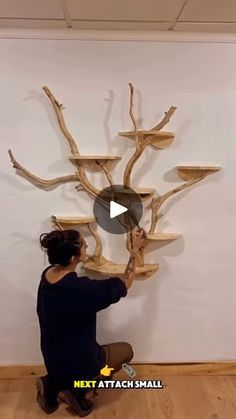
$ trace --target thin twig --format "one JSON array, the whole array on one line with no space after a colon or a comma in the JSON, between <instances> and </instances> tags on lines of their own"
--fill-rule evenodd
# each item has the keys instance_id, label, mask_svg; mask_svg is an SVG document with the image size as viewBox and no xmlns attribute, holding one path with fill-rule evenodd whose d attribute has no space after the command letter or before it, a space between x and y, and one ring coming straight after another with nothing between
<instances>
[{"instance_id":1,"label":"thin twig","mask_svg":"<svg viewBox=\"0 0 236 419\"><path fill-rule=\"evenodd\" d=\"M55 224L59 229L59 230L63 231L63 228L57 220L55 216L51 216L51 219L54 225Z\"/></svg>"}]
</instances>

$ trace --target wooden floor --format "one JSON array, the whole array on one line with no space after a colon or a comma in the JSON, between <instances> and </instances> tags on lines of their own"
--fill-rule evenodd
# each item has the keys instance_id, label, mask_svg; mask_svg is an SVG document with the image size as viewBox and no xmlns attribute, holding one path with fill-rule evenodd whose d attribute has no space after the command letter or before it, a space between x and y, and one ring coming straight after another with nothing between
<instances>
[{"instance_id":1,"label":"wooden floor","mask_svg":"<svg viewBox=\"0 0 236 419\"><path fill-rule=\"evenodd\" d=\"M236 419L236 376L231 375L225 376L155 376L140 373L136 375L135 380L144 379L157 380L161 380L165 386L164 389L159 390L155 389L102 389L98 390L98 396L89 395L95 405L95 409L88 417L91 419L108 419L112 418L121 419L215 419ZM11 379L0 379L0 419L21 419L26 418L30 419L51 417L52 418L75 418L64 403L60 404L58 410L48 417L37 404L35 397L36 392L35 387L35 377ZM123 371L119 376L117 375L113 378L118 379L129 380Z\"/></svg>"}]
</instances>

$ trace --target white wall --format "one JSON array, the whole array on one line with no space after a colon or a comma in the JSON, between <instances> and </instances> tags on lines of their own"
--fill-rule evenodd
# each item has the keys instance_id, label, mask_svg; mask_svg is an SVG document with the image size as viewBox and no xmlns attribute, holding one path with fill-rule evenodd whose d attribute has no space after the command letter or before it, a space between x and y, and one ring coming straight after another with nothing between
<instances>
[{"instance_id":1,"label":"white wall","mask_svg":"<svg viewBox=\"0 0 236 419\"><path fill-rule=\"evenodd\" d=\"M134 168L133 185L156 188L160 194L180 183L167 173L179 163L220 164L225 170L208 178L166 205L160 226L163 231L183 233L183 238L159 249L151 245L146 261L160 263L160 272L146 281L136 281L127 298L98 315L98 342L103 343L118 340L129 340L135 349L135 362L173 362L235 360L236 337L235 333L236 253L235 241L236 233L235 165L236 145L235 117L236 113L236 44L80 41L32 40L0 39L0 90L1 94L0 107L1 244L0 317L1 333L0 364L41 363L37 317L35 313L36 293L41 271L45 268L44 259L38 243L39 234L51 229L49 218L51 214L69 214L88 215L92 213L92 200L84 193L76 194L73 183L60 186L51 191L38 188L16 173L9 161L7 151L11 147L19 162L35 174L44 178L50 178L73 172L73 167L67 158L70 151L58 128L50 102L41 89L46 84L65 106L65 118L71 131L76 137L82 154L121 154L125 159L116 167L114 178L117 183L121 183L123 170L132 152L132 142L117 137L117 131L132 128L128 113L129 90L128 82L132 81L136 88L136 114L141 120L140 126L147 129L154 125L172 104L179 108L167 128L176 132L176 141L169 149L158 152L150 148ZM104 255L119 263L128 259L124 246L124 238L107 234L100 230L104 244ZM101 175L89 174L90 179L99 187L107 186ZM92 251L93 240L88 239Z\"/></svg>"}]
</instances>

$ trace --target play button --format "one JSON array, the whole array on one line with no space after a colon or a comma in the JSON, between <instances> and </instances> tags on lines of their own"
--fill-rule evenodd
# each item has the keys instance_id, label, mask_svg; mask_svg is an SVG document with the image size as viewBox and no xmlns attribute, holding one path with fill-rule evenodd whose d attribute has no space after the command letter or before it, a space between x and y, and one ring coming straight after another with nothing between
<instances>
[{"instance_id":1,"label":"play button","mask_svg":"<svg viewBox=\"0 0 236 419\"><path fill-rule=\"evenodd\" d=\"M94 217L98 225L106 231L113 234L122 234L126 233L139 225L143 212L142 202L138 194L130 188L119 185L113 185L112 187L108 187L102 190L94 201L94 208L93 206Z\"/></svg>"},{"instance_id":2,"label":"play button","mask_svg":"<svg viewBox=\"0 0 236 419\"><path fill-rule=\"evenodd\" d=\"M128 208L127 208L122 205L115 203L117 202L111 201L110 204L110 218L114 218L118 216L127 211L128 211Z\"/></svg>"}]
</instances>

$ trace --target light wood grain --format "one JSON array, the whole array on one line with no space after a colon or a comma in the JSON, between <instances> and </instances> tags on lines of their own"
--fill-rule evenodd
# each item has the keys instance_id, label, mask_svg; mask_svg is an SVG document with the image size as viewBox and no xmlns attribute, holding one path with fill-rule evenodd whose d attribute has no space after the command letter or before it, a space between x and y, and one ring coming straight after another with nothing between
<instances>
[{"instance_id":1,"label":"light wood grain","mask_svg":"<svg viewBox=\"0 0 236 419\"><path fill-rule=\"evenodd\" d=\"M207 175L212 174L221 170L221 167L217 166L177 166L176 168L178 173L181 178L181 179L189 181L190 180L194 180L200 177L205 174Z\"/></svg>"},{"instance_id":2,"label":"light wood grain","mask_svg":"<svg viewBox=\"0 0 236 419\"><path fill-rule=\"evenodd\" d=\"M85 156L77 155L73 155L69 157L69 158L73 160L85 160L94 161L98 160L98 161L115 160L119 160L122 158L119 156Z\"/></svg>"},{"instance_id":3,"label":"light wood grain","mask_svg":"<svg viewBox=\"0 0 236 419\"><path fill-rule=\"evenodd\" d=\"M129 114L131 118L133 125L132 138L136 139L135 140L135 150L133 154L127 164L123 176L123 182L124 186L131 187L131 174L135 164L136 164L139 159L148 145L152 145L158 148L165 148L168 142L173 140L173 138L168 138L170 139L165 138L163 143L161 147L161 142L155 141L154 140L151 135L145 135L139 136L137 127L137 123L136 119L134 115L134 87L132 83L129 83L130 91L130 99ZM165 114L161 121L154 127L150 130L150 132L154 131L157 132L161 130L170 120L176 109L173 105ZM156 146L159 144L159 147Z\"/></svg>"},{"instance_id":4,"label":"light wood grain","mask_svg":"<svg viewBox=\"0 0 236 419\"><path fill-rule=\"evenodd\" d=\"M122 159L121 158L120 156L90 156L72 155L74 156L70 156L70 160L74 161L75 162L77 166L79 166L83 165L95 171L100 171L104 170L103 166L110 170L115 162Z\"/></svg>"},{"instance_id":5,"label":"light wood grain","mask_svg":"<svg viewBox=\"0 0 236 419\"><path fill-rule=\"evenodd\" d=\"M172 132L160 131L142 131L138 130L136 135L134 131L120 132L118 133L120 136L132 139L134 139L137 134L138 139L140 143L145 140L146 140L147 136L149 140L149 145L153 146L155 148L160 149L164 149L168 147L173 143L175 136L176 135Z\"/></svg>"},{"instance_id":6,"label":"light wood grain","mask_svg":"<svg viewBox=\"0 0 236 419\"><path fill-rule=\"evenodd\" d=\"M147 389L99 389L97 398L92 393L87 396L94 403L95 409L88 417L92 419L109 419L113 417L117 419L227 419L236 419L236 376L167 376L163 374L156 375L144 368L136 371L136 380L161 380L165 388L159 390ZM36 401L35 378L24 378L16 380L0 380L0 419L23 419L46 418L45 413L41 410ZM51 417L65 419L74 416L69 412L66 404L60 403L58 410ZM130 378L122 371L113 377L117 380L126 380Z\"/></svg>"},{"instance_id":7,"label":"light wood grain","mask_svg":"<svg viewBox=\"0 0 236 419\"><path fill-rule=\"evenodd\" d=\"M122 276L124 273L126 268L126 264L117 264L112 262L108 260L103 257L103 262L99 264L96 263L92 260L85 261L83 265L86 272L95 274L99 273L108 276ZM147 278L155 273L159 269L159 265L157 264L145 264L142 266L137 266L135 270L135 279L143 279Z\"/></svg>"},{"instance_id":8,"label":"light wood grain","mask_svg":"<svg viewBox=\"0 0 236 419\"><path fill-rule=\"evenodd\" d=\"M95 222L95 221L94 217L85 217L67 216L54 216L56 215L52 216L55 217L58 223L59 222L60 224L73 225L84 225Z\"/></svg>"},{"instance_id":9,"label":"light wood grain","mask_svg":"<svg viewBox=\"0 0 236 419\"><path fill-rule=\"evenodd\" d=\"M147 236L147 239L150 241L168 241L175 240L181 237L181 234L171 233L156 233L152 234L148 234Z\"/></svg>"},{"instance_id":10,"label":"light wood grain","mask_svg":"<svg viewBox=\"0 0 236 419\"><path fill-rule=\"evenodd\" d=\"M74 138L67 128L64 118L62 110L63 110L63 104L58 101L48 87L44 85L43 89L45 93L48 97L53 107L60 129L62 132L70 147L71 153L76 156L80 155L79 149ZM89 194L91 196L96 198L100 191L91 184L85 172L83 167L79 167L77 173L78 179L83 187Z\"/></svg>"},{"instance_id":11,"label":"light wood grain","mask_svg":"<svg viewBox=\"0 0 236 419\"><path fill-rule=\"evenodd\" d=\"M101 156L81 155L80 151L75 139L69 131L65 122L63 114L63 105L56 98L47 86L43 86L43 90L52 104L59 127L69 145L71 154L70 158L76 166L76 173L50 179L43 179L36 176L19 163L15 158L11 150L8 151L13 167L36 185L46 187L52 187L62 183L74 181L80 183L74 188L78 191L85 190L93 199L97 199L100 203L106 207L107 203L100 195L100 191L90 182L85 172L83 165L86 165L94 170L103 171L111 188L114 184L111 174L108 169L110 164L120 160L120 156L105 155ZM130 188L131 183L131 172L147 146L150 145L156 148L165 148L173 142L175 135L173 132L161 131L169 122L176 110L176 106L171 106L159 123L149 130L138 130L135 114L134 97L134 86L129 82L130 92L130 97L129 114L133 124L133 130L119 133L120 135L131 138L135 140L135 151L128 162L123 175L123 184ZM148 239L152 241L174 240L180 236L178 235L156 232L157 223L162 215L158 212L166 200L175 194L198 182L211 173L220 170L220 167L206 166L185 166L177 166L178 174L188 182L160 196L154 197L151 204L151 219ZM91 225L95 220L90 217L70 217L52 216L51 219L55 227L61 230L67 225L87 225L91 233L94 237L96 245L93 255L88 258L84 265L88 272L105 274L106 275L123 275L126 265L113 263L102 256L102 244L98 233ZM144 249L138 255L137 260L136 275L136 279L142 279L147 278L157 271L159 267L158 265L145 264L144 258L145 254ZM143 201L149 199L155 195L155 189L151 188L132 188L138 194ZM127 191L130 195L130 189Z\"/></svg>"}]
</instances>

